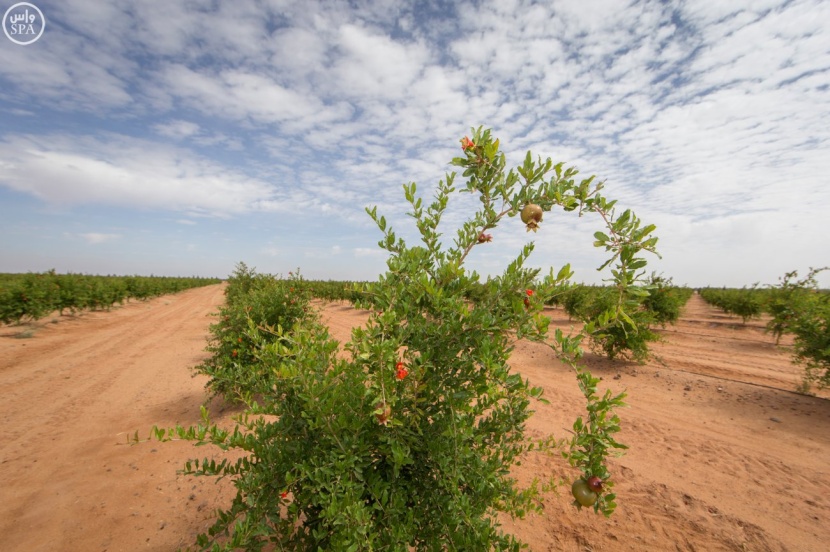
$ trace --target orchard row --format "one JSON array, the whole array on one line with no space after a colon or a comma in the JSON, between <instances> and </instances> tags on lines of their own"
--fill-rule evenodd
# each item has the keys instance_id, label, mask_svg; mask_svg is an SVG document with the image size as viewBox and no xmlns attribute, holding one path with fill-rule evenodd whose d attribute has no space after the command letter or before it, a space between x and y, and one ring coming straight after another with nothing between
<instances>
[{"instance_id":1,"label":"orchard row","mask_svg":"<svg viewBox=\"0 0 830 552\"><path fill-rule=\"evenodd\" d=\"M629 300L634 306L628 314L636 324L636 328L598 323L603 313L613 310L620 297L615 287L577 284L565 285L544 301L545 305L562 307L572 319L595 324L597 329L588 336L592 347L610 358L629 357L644 362L648 357L648 342L660 340L652 328L676 323L682 309L693 292L692 289L673 286L670 279L652 275L649 281L637 293L629 295ZM256 320L274 324L279 320L283 296L289 288L294 304L305 304L312 298L330 302L348 302L354 305L362 302L374 308L371 295L367 291L369 282L305 280L299 277L299 272L289 272L287 278L257 273L242 262L229 280L231 284L227 310L223 316L242 316L232 324L233 330L228 340L233 342L245 330L245 314L235 305L242 296L257 315ZM489 280L471 285L464 295L470 303L483 301L490 293L497 293L497 282ZM523 302L530 302L531 298L522 296L518 298Z\"/></svg>"},{"instance_id":2,"label":"orchard row","mask_svg":"<svg viewBox=\"0 0 830 552\"><path fill-rule=\"evenodd\" d=\"M739 289L719 288L703 288L698 291L704 300L730 314L742 318L744 323L765 314L770 316L765 329L774 335L777 345L784 334L792 334L794 338L794 361L805 367L805 380L823 386L830 385L830 293L817 287L815 276L822 269L815 269L801 280L797 280L797 272L787 273L778 285L765 288L752 287ZM637 330L631 333L627 328L599 324L599 329L588 336L592 347L610 358L627 357L642 361L648 358L648 343L659 340L659 335L653 331L654 327L675 324L683 307L694 292L692 288L672 286L671 280L653 275L639 294L631 298L638 304L628 313L636 324ZM613 287L573 284L564 287L546 301L548 305L562 307L570 318L586 323L597 323L603 313L608 311L619 298ZM365 298L365 282L310 281L305 280L296 282L309 296L328 301L347 301L353 303ZM466 296L471 301L479 300L491 292L489 281L471 287Z\"/></svg>"},{"instance_id":3,"label":"orchard row","mask_svg":"<svg viewBox=\"0 0 830 552\"><path fill-rule=\"evenodd\" d=\"M103 276L76 274L58 274L53 270L42 273L12 274L0 274L0 323L18 323L37 320L57 310L62 315L66 310L72 313L83 310L108 309L114 305L123 303L131 299L147 299L196 287L218 283L220 279L212 278L186 277Z\"/></svg>"},{"instance_id":4,"label":"orchard row","mask_svg":"<svg viewBox=\"0 0 830 552\"><path fill-rule=\"evenodd\" d=\"M766 325L766 330L774 335L777 345L784 334L792 334L794 338L794 360L805 367L805 384L816 383L821 387L830 386L830 293L819 289L815 276L826 268L810 269L806 276L799 281L797 271L791 272L782 277L778 285L762 289L756 287L739 289L725 289L707 288L700 290L701 297L709 303L732 315L740 316L744 323L767 313L770 318Z\"/></svg>"},{"instance_id":5,"label":"orchard row","mask_svg":"<svg viewBox=\"0 0 830 552\"><path fill-rule=\"evenodd\" d=\"M643 363L649 356L649 343L659 341L662 337L653 329L657 326L664 327L669 324L675 324L683 307L691 295L692 289L671 286L671 281L652 275L650 281L644 286L629 293L627 314L632 323L628 325L618 324L608 324L604 319L606 313L613 310L619 297L614 288L608 287L577 285L568 288L554 298L555 303L562 306L570 318L579 320L587 325L595 324L597 329L587 334L593 349L612 359L619 357L628 357Z\"/></svg>"}]
</instances>

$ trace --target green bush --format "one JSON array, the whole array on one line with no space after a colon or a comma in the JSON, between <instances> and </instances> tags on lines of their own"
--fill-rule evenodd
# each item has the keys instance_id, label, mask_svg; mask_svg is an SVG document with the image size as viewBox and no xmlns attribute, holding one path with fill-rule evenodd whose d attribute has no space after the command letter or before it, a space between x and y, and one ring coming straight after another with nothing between
<instances>
[{"instance_id":1,"label":"green bush","mask_svg":"<svg viewBox=\"0 0 830 552\"><path fill-rule=\"evenodd\" d=\"M682 309L691 295L691 289L672 286L671 278L668 279L652 274L648 287L649 295L643 298L642 305L645 310L651 313L654 323L659 324L664 327L668 324L676 324Z\"/></svg>"},{"instance_id":2,"label":"green bush","mask_svg":"<svg viewBox=\"0 0 830 552\"><path fill-rule=\"evenodd\" d=\"M576 319L583 320L588 318L588 312L591 301L592 293L588 287L579 285L568 287L562 294L559 300L570 319Z\"/></svg>"},{"instance_id":3,"label":"green bush","mask_svg":"<svg viewBox=\"0 0 830 552\"><path fill-rule=\"evenodd\" d=\"M822 388L830 387L830 295L824 294L816 294L815 301L810 303L802 315L798 317L792 327L795 336L794 347L796 360L805 366L807 380L816 383Z\"/></svg>"},{"instance_id":4,"label":"green bush","mask_svg":"<svg viewBox=\"0 0 830 552\"><path fill-rule=\"evenodd\" d=\"M592 349L610 359L621 358L630 358L640 362L647 360L649 353L648 343L658 341L661 337L650 328L659 318L647 306L648 295L647 286L629 286L622 295L616 287L572 286L561 294L560 302L571 319L575 318L586 324L586 331L591 343Z\"/></svg>"},{"instance_id":5,"label":"green bush","mask_svg":"<svg viewBox=\"0 0 830 552\"><path fill-rule=\"evenodd\" d=\"M740 316L745 325L750 319L757 318L762 314L764 305L762 290L758 290L754 286L750 288L734 289L723 289L705 288L700 291L701 297L709 303L721 309L728 314Z\"/></svg>"},{"instance_id":6,"label":"green bush","mask_svg":"<svg viewBox=\"0 0 830 552\"><path fill-rule=\"evenodd\" d=\"M231 432L211 424L207 417L196 427L154 431L158 439L185 438L247 453L235 462L207 460L187 462L185 473L233 477L238 492L232 503L196 543L201 549L381 550L519 550L521 543L498 527L497 512L520 517L541 507L540 493L554 486L553 481L536 481L522 489L509 474L520 455L533 451L562 453L584 478L598 476L605 485L592 509L609 515L615 508L613 482L605 464L607 455L624 447L613 438L620 425L614 410L625 395L597 394L598 380L577 366L583 333L567 337L560 331L548 336L549 319L541 312L546 301L566 283L571 274L568 265L539 279L539 270L525 267L534 245L528 243L498 277L490 279L483 294L478 275L463 266L472 248L488 246L478 237L518 214L526 204L599 214L611 236L596 241L610 253L617 293L623 296L635 285L641 251L652 251L656 241L629 211L619 217L591 179L574 183L575 170L528 157L522 166L506 172L505 158L488 131L478 130L463 142L465 156L453 160L468 181L460 191L454 187L454 173L439 184L434 201L425 208L412 183L403 188L422 241L414 247L397 238L384 217L367 210L384 235L379 245L389 253L387 272L368 288L357 304L373 310L365 327L354 329L345 358L337 355L338 346L316 317L291 314L274 341L257 343L252 362L267 385L241 382L259 394ZM531 442L524 433L533 400L543 400L540 390L512 371L509 360L516 338L548 343L560 358L575 368L580 389L586 397L587 417L576 419L568 446L551 438ZM438 242L440 220L454 192L476 194L482 206L466 220L449 248ZM626 317L627 301L616 301L606 323ZM248 336L257 335L256 306L247 315ZM534 219L527 229L545 229ZM285 294L285 282L273 294Z\"/></svg>"},{"instance_id":7,"label":"green bush","mask_svg":"<svg viewBox=\"0 0 830 552\"><path fill-rule=\"evenodd\" d=\"M652 313L643 309L639 301L644 297L640 294L625 293L621 298L617 290L612 288L606 289L599 288L583 308L582 315L593 348L612 360L619 357L630 358L639 362L645 362L648 358L649 352L648 343L659 340L661 336L650 329L655 320ZM623 305L625 316L616 316L621 300Z\"/></svg>"},{"instance_id":8,"label":"green bush","mask_svg":"<svg viewBox=\"0 0 830 552\"><path fill-rule=\"evenodd\" d=\"M794 271L785 274L779 285L770 289L766 307L771 317L766 329L776 337L776 345L784 333L792 333L794 337L794 360L805 367L805 385L815 383L822 388L830 386L830 294L820 292L815 275L829 268L825 267L816 269L811 268L807 276L800 280L796 280L798 272Z\"/></svg>"},{"instance_id":9,"label":"green bush","mask_svg":"<svg viewBox=\"0 0 830 552\"><path fill-rule=\"evenodd\" d=\"M212 394L222 395L231 402L243 402L252 395L271 392L274 382L274 374L270 367L261 363L258 357L260 349L267 344L285 339L284 335L291 331L296 322L308 314L308 293L303 289L301 277L297 274L285 280L258 274L243 263L239 262L226 290L226 305L219 310L219 321L210 327L212 336L207 350L211 353L210 357L196 367L196 371L210 377L206 386Z\"/></svg>"}]
</instances>

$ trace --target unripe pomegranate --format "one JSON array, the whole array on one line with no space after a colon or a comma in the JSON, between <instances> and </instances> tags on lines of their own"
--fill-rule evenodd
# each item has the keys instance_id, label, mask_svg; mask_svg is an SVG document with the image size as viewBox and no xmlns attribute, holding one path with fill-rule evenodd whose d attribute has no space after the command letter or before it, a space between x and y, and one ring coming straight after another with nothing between
<instances>
[{"instance_id":1,"label":"unripe pomegranate","mask_svg":"<svg viewBox=\"0 0 830 552\"><path fill-rule=\"evenodd\" d=\"M586 480L582 479L577 479L572 485L572 494L577 502L582 506L588 507L594 505L598 498L598 494L592 490Z\"/></svg>"},{"instance_id":2,"label":"unripe pomegranate","mask_svg":"<svg viewBox=\"0 0 830 552\"><path fill-rule=\"evenodd\" d=\"M538 228L538 224L542 221L543 215L543 210L539 205L532 203L525 205L521 212L521 221L526 224L527 232L532 230L535 232Z\"/></svg>"}]
</instances>

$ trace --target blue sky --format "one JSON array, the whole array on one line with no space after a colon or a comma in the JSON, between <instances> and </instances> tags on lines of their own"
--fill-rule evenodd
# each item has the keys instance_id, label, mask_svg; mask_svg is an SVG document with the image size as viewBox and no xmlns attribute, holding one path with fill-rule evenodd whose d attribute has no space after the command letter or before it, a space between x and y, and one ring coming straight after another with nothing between
<instances>
[{"instance_id":1,"label":"blue sky","mask_svg":"<svg viewBox=\"0 0 830 552\"><path fill-rule=\"evenodd\" d=\"M47 18L45 33L27 47L0 38L0 272L41 271L227 276L239 260L264 272L284 274L297 268L314 279L373 279L386 268L378 231L363 209L374 204L410 242L416 237L400 185L415 180L428 198L471 127L491 127L514 164L528 151L571 164L606 181L606 194L657 226L663 258L648 267L691 286L773 283L786 271L830 264L830 2L822 0L706 0L679 2L604 0L439 2L357 1L118 2L33 0ZM539 233L528 235L516 218L493 232L494 241L470 255L469 266L485 274L498 273L528 239L536 240L535 267L573 265L576 281L599 282L602 256L590 246L599 221L557 212L547 215ZM449 243L469 201L461 201L449 211L444 236Z\"/></svg>"}]
</instances>

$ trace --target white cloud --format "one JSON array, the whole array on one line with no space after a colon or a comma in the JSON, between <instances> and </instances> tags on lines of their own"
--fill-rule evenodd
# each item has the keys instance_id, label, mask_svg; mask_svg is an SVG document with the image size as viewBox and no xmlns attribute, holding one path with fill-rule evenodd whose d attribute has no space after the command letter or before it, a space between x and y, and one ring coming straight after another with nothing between
<instances>
[{"instance_id":1,"label":"white cloud","mask_svg":"<svg viewBox=\"0 0 830 552\"><path fill-rule=\"evenodd\" d=\"M4 91L4 96L13 98L25 106L33 99L50 108L94 110L127 106L131 98L125 78L138 68L136 63L121 56L120 48L107 48L78 34L61 32L47 23L47 30L35 48L0 48L0 78L14 85ZM100 6L98 16L103 17L107 23L102 27L113 31L119 18L110 7ZM87 28L98 32L100 28L91 26ZM53 15L47 11L47 21Z\"/></svg>"},{"instance_id":2,"label":"white cloud","mask_svg":"<svg viewBox=\"0 0 830 552\"><path fill-rule=\"evenodd\" d=\"M221 216L249 212L278 196L269 185L189 152L122 136L108 136L104 141L95 138L54 135L42 137L22 136L7 137L0 152L0 182L15 190L33 195L49 203L62 204L99 204L181 211L193 211Z\"/></svg>"},{"instance_id":3,"label":"white cloud","mask_svg":"<svg viewBox=\"0 0 830 552\"><path fill-rule=\"evenodd\" d=\"M90 245L95 245L112 241L116 240L122 237L120 234L96 233L83 233L78 235L86 240Z\"/></svg>"},{"instance_id":4,"label":"white cloud","mask_svg":"<svg viewBox=\"0 0 830 552\"><path fill-rule=\"evenodd\" d=\"M341 27L336 45L342 55L335 61L332 72L333 81L345 94L358 96L362 101L373 98L396 99L406 97L408 87L415 82L430 57L429 51L421 44L404 44L394 41L390 37L371 32L359 26L346 24Z\"/></svg>"},{"instance_id":5,"label":"white cloud","mask_svg":"<svg viewBox=\"0 0 830 552\"><path fill-rule=\"evenodd\" d=\"M254 121L258 124L293 123L295 132L311 128L315 125L340 121L351 117L351 109L344 101L328 105L313 95L300 90L292 90L281 85L272 78L252 71L232 69L216 73L194 70L179 63L165 67L160 77L168 93L190 108L211 116L218 114L223 118L246 122Z\"/></svg>"},{"instance_id":6,"label":"white cloud","mask_svg":"<svg viewBox=\"0 0 830 552\"><path fill-rule=\"evenodd\" d=\"M388 253L378 248L354 248L353 252L355 257L359 258L368 257L375 257L379 258L384 256Z\"/></svg>"},{"instance_id":7,"label":"white cloud","mask_svg":"<svg viewBox=\"0 0 830 552\"><path fill-rule=\"evenodd\" d=\"M395 1L331 2L316 5L286 2L186 5L155 2L100 6L71 0L53 8L56 25L36 48L0 48L0 99L6 112L85 114L44 135L24 129L21 117L0 148L0 184L54 203L113 205L180 211L190 218L201 215L233 216L259 211L290 214L299 207L325 220L336 217L372 245L378 238L362 208L369 203L397 221L406 212L399 185L414 179L424 191L442 177L463 133L480 124L493 128L513 161L520 161L526 149L572 163L607 180L609 194L660 225L664 247L683 252L682 259L666 251L664 266L709 278L712 252L732 259L718 271L738 284L750 270L783 272L807 263L822 264L830 196L823 177L830 172L830 30L830 3L814 0L696 0L675 4L605 0L564 1L549 4L518 0L409 5ZM175 149L155 141L159 134L187 145ZM446 219L457 224L462 210L452 207ZM377 250L357 247L354 256L377 254ZM580 253L557 242L557 252Z\"/></svg>"},{"instance_id":8,"label":"white cloud","mask_svg":"<svg viewBox=\"0 0 830 552\"><path fill-rule=\"evenodd\" d=\"M200 130L200 126L197 124L192 122L180 120L175 120L167 123L154 125L154 130L162 135L178 139L186 138L198 134Z\"/></svg>"}]
</instances>

